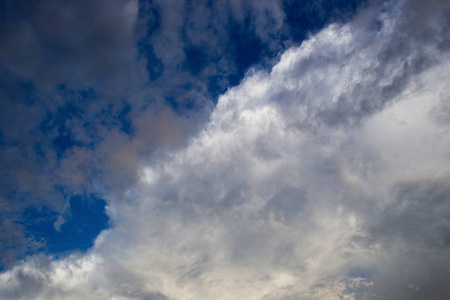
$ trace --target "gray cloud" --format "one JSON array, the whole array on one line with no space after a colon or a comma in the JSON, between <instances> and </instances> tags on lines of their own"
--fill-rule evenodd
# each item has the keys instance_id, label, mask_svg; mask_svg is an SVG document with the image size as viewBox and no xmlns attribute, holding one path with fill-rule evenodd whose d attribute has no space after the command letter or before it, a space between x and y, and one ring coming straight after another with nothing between
<instances>
[{"instance_id":1,"label":"gray cloud","mask_svg":"<svg viewBox=\"0 0 450 300\"><path fill-rule=\"evenodd\" d=\"M449 186L447 122L436 122L436 108L450 94L450 87L445 80L449 74L449 54L442 46L447 23L442 21L449 10L438 0L418 23L414 16L423 6L415 1L385 4L384 11L374 6L348 24L332 24L303 43L286 51L270 72L252 70L239 85L221 96L205 127L186 144L183 137L193 132L196 125L157 105L158 113L132 111L136 140L114 128L104 134L97 161L91 159L90 149L73 148L63 160L68 182L74 180L97 162L116 188L104 192L110 202L107 208L113 227L102 232L89 252L58 259L33 256L0 275L0 295L6 299L32 298L37 299L238 299L442 299L448 297L448 210ZM171 151L154 154L152 141L155 145L172 145ZM181 42L167 33L161 33L167 42L176 44ZM172 58L179 54L167 53Z\"/></svg>"},{"instance_id":2,"label":"gray cloud","mask_svg":"<svg viewBox=\"0 0 450 300\"><path fill-rule=\"evenodd\" d=\"M10 220L7 219L2 221L0 225L0 239L1 243L2 255L1 264L8 267L14 264L17 260L16 253L23 253L26 249L26 241L21 228ZM1 206L4 208L4 205Z\"/></svg>"},{"instance_id":3,"label":"gray cloud","mask_svg":"<svg viewBox=\"0 0 450 300\"><path fill-rule=\"evenodd\" d=\"M372 298L379 299L440 299L448 297L450 291L444 283L448 281L449 271L446 266L450 258L448 254L450 230L447 218L449 206L449 194L447 181L428 179L415 179L407 182L401 182L394 186L390 201L385 204L381 210L373 209L373 215L367 218L370 242L374 244L381 244L385 250L384 263L377 266L378 270L373 285L370 290L369 295L373 294Z\"/></svg>"},{"instance_id":4,"label":"gray cloud","mask_svg":"<svg viewBox=\"0 0 450 300\"><path fill-rule=\"evenodd\" d=\"M8 1L2 6L5 12L2 22L2 45L0 51L3 64L13 72L22 77L33 80L41 86L50 88L59 84L64 84L78 89L82 89L91 87L102 88L106 91L120 87L129 87L129 80L131 72L140 72L135 63L135 47L134 26L137 14L137 1L116 1L113 5L104 1L76 2L61 3L54 1L38 1L30 5L22 1Z\"/></svg>"}]
</instances>

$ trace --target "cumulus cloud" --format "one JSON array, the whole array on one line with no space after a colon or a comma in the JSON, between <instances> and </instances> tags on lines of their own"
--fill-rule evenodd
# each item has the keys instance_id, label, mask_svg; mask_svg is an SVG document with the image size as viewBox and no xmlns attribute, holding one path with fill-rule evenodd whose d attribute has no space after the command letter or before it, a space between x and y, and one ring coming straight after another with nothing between
<instances>
[{"instance_id":1,"label":"cumulus cloud","mask_svg":"<svg viewBox=\"0 0 450 300\"><path fill-rule=\"evenodd\" d=\"M185 148L155 156L145 161L126 155L127 147L116 149L113 155L118 167L109 169L110 173L138 170L136 184L122 193L111 193L107 210L113 227L102 232L88 254L75 254L59 259L41 256L31 257L0 275L0 296L5 299L361 299L444 299L450 295L447 283L450 278L448 249L450 228L446 218L450 208L448 123L440 111L448 108L450 67L448 50L449 8L445 1L435 0L425 5L418 1L389 2L368 8L348 24L331 24L301 44L286 51L270 72L250 71L239 86L231 89L221 96L205 127ZM180 139L179 126L171 127L173 115L166 112L158 128L167 128L167 134L161 135L162 142L177 143ZM140 128L152 127L153 123L143 114L138 123Z\"/></svg>"},{"instance_id":2,"label":"cumulus cloud","mask_svg":"<svg viewBox=\"0 0 450 300\"><path fill-rule=\"evenodd\" d=\"M74 1L41 0L31 3L24 1L3 1L0 5L0 120L0 198L1 208L0 219L10 222L16 230L17 246L7 250L12 265L28 253L35 253L34 240L40 250L46 243L27 229L24 217L28 209L54 214L52 222L63 234L68 221L59 227L57 220L69 220L72 208L71 201L76 198L115 199L119 202L138 180L136 167L147 161L163 155L165 151L179 148L205 124L220 94L241 81L250 66L257 64L260 68L272 65L280 52L288 46L302 41L307 32L320 28L329 22L326 12L319 19L314 12L327 6L353 9L334 0L314 6L303 6L301 19L310 20L297 26L294 8L286 1L110 1L98 0L87 2ZM305 34L300 36L291 32L294 27L301 27ZM8 235L3 235L0 239L5 245L10 244Z\"/></svg>"}]
</instances>

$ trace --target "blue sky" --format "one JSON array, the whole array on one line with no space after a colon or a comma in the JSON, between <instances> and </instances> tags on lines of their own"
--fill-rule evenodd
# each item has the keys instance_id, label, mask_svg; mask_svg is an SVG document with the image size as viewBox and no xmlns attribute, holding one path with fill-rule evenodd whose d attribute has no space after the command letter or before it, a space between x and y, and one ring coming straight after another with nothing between
<instances>
[{"instance_id":1,"label":"blue sky","mask_svg":"<svg viewBox=\"0 0 450 300\"><path fill-rule=\"evenodd\" d=\"M444 299L449 296L450 258L448 250L450 229L447 219L450 211L449 162L449 86L450 7L446 0L359 1L321 0L310 1L282 0L153 1L121 0L70 1L42 0L32 2L0 0L0 299Z\"/></svg>"}]
</instances>

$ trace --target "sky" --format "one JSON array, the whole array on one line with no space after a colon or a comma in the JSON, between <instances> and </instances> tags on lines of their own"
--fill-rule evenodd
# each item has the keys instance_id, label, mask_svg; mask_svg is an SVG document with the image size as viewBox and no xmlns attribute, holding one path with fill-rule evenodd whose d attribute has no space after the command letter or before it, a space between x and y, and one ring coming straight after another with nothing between
<instances>
[{"instance_id":1,"label":"sky","mask_svg":"<svg viewBox=\"0 0 450 300\"><path fill-rule=\"evenodd\" d=\"M450 298L450 53L450 2L446 0L145 0L38 1L0 0L0 299L226 300L231 299L266 300L405 300Z\"/></svg>"}]
</instances>

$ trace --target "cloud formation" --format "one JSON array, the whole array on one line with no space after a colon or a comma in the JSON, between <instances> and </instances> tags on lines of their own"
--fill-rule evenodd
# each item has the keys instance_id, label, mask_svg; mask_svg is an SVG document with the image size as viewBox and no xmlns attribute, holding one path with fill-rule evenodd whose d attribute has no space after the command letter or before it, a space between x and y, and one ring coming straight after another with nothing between
<instances>
[{"instance_id":1,"label":"cloud formation","mask_svg":"<svg viewBox=\"0 0 450 300\"><path fill-rule=\"evenodd\" d=\"M249 71L241 83L220 96L207 124L184 147L143 160L129 155L128 137L118 131L107 137L103 147L116 163L104 171L114 178L129 178L135 173L134 185L126 184L105 194L109 201L107 212L113 226L99 235L93 248L86 254L75 253L60 259L44 256L33 256L0 275L0 297L6 299L334 299L448 299L450 225L446 217L450 211L449 163L449 123L446 117L450 100L449 25L450 8L445 0L425 3L418 1L400 1L377 4L362 11L348 24L331 24L296 47L287 50L270 72L258 70ZM170 111L164 111L156 121L145 114L136 120L137 128L169 128L166 133L143 131L137 134L150 134L157 144L180 140L181 133L170 126L176 119ZM111 152L108 144L124 138L124 145ZM180 54L176 52L167 54L167 61L173 61ZM84 150L75 148L76 155L82 160ZM171 43L177 43L169 33L164 40ZM142 148L135 139L131 148Z\"/></svg>"},{"instance_id":2,"label":"cloud formation","mask_svg":"<svg viewBox=\"0 0 450 300\"><path fill-rule=\"evenodd\" d=\"M10 253L0 263L0 268L10 267L27 255L49 250L52 245L44 235L29 229L31 225L51 224L48 234L67 234L65 228L73 226L73 211L91 202L118 201L138 182L137 168L142 164L186 144L187 140L204 126L220 94L239 83L251 65L261 69L272 66L283 49L301 42L308 34L339 18L329 11L337 8L350 14L356 11L357 0L348 5L329 0L294 10L295 2L271 1L171 1L114 1L96 0L91 2L43 0L31 4L26 1L1 1L0 6L0 177L0 218L4 228L14 228L14 234L0 236L0 243L15 246L3 251ZM300 35L294 28L303 30Z\"/></svg>"}]
</instances>

